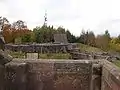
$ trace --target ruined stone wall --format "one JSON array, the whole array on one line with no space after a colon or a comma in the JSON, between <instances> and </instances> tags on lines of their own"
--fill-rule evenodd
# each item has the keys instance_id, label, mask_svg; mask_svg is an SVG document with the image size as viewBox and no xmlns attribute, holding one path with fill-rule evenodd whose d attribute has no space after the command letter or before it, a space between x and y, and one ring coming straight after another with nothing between
<instances>
[{"instance_id":1,"label":"ruined stone wall","mask_svg":"<svg viewBox=\"0 0 120 90\"><path fill-rule=\"evenodd\" d=\"M92 56L92 54L88 54L76 52L72 52L71 55L72 59L79 60L79 59L83 59L84 61L84 59L88 60L101 59L105 59L109 56L97 55L93 54Z\"/></svg>"},{"instance_id":2,"label":"ruined stone wall","mask_svg":"<svg viewBox=\"0 0 120 90\"><path fill-rule=\"evenodd\" d=\"M0 66L0 90L120 90L120 69L111 63L105 60L62 60L59 61L55 60L39 60L21 59L16 59L9 63L8 63L4 66Z\"/></svg>"},{"instance_id":3,"label":"ruined stone wall","mask_svg":"<svg viewBox=\"0 0 120 90\"><path fill-rule=\"evenodd\" d=\"M73 48L74 48L78 45L74 44L52 44L46 43L48 44L37 44L23 45L22 44L20 45L6 44L5 47L6 50L15 51L29 52L33 52L46 53L57 53L64 52L62 53L67 52Z\"/></svg>"},{"instance_id":4,"label":"ruined stone wall","mask_svg":"<svg viewBox=\"0 0 120 90\"><path fill-rule=\"evenodd\" d=\"M87 61L71 61L67 60L69 61L29 61L25 62L15 61L12 62L7 64L6 67L6 76L8 76L4 79L6 79L5 88L4 90L91 90L91 86L92 70L92 63Z\"/></svg>"},{"instance_id":5,"label":"ruined stone wall","mask_svg":"<svg viewBox=\"0 0 120 90\"><path fill-rule=\"evenodd\" d=\"M102 73L102 85L101 90L120 90L120 68L116 66L110 62L106 61L103 62Z\"/></svg>"},{"instance_id":6,"label":"ruined stone wall","mask_svg":"<svg viewBox=\"0 0 120 90\"><path fill-rule=\"evenodd\" d=\"M77 53L79 52L75 53L77 52L72 52L71 54L70 52L72 59L78 60L81 59L85 60L84 59L88 60L92 60L93 58L91 55L82 53Z\"/></svg>"},{"instance_id":7,"label":"ruined stone wall","mask_svg":"<svg viewBox=\"0 0 120 90\"><path fill-rule=\"evenodd\" d=\"M27 74L26 67L27 69L26 63L12 62L8 64L5 66L5 83L4 84L5 86L3 90L25 90L28 88L26 87L27 81Z\"/></svg>"}]
</instances>

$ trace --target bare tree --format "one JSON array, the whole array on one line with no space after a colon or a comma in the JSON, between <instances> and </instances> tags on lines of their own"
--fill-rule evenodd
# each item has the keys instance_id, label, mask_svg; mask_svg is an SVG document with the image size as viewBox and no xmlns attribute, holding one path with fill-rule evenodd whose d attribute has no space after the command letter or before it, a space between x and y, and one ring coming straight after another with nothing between
<instances>
[{"instance_id":1,"label":"bare tree","mask_svg":"<svg viewBox=\"0 0 120 90\"><path fill-rule=\"evenodd\" d=\"M87 41L88 45L95 46L95 37L94 32L90 31L89 30L88 36L88 40Z\"/></svg>"},{"instance_id":2,"label":"bare tree","mask_svg":"<svg viewBox=\"0 0 120 90\"><path fill-rule=\"evenodd\" d=\"M20 20L17 21L12 24L12 28L15 28L16 30L19 29L23 29L27 28L27 26L24 21Z\"/></svg>"},{"instance_id":3,"label":"bare tree","mask_svg":"<svg viewBox=\"0 0 120 90\"><path fill-rule=\"evenodd\" d=\"M10 24L7 18L3 17L0 17L0 30L2 30L3 31L5 26L7 25L11 25Z\"/></svg>"}]
</instances>

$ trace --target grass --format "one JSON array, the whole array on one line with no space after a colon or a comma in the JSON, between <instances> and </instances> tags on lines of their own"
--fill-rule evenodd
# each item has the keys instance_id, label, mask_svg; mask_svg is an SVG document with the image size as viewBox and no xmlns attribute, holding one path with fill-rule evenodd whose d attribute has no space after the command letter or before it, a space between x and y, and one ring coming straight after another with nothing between
<instances>
[{"instance_id":1,"label":"grass","mask_svg":"<svg viewBox=\"0 0 120 90\"><path fill-rule=\"evenodd\" d=\"M115 60L113 63L117 66L120 67L120 61L119 60Z\"/></svg>"},{"instance_id":2,"label":"grass","mask_svg":"<svg viewBox=\"0 0 120 90\"><path fill-rule=\"evenodd\" d=\"M25 53L19 52L9 52L10 55L14 58L25 58Z\"/></svg>"},{"instance_id":3,"label":"grass","mask_svg":"<svg viewBox=\"0 0 120 90\"><path fill-rule=\"evenodd\" d=\"M39 54L39 58L42 59L67 59L71 58L71 55L67 53L48 53L44 54ZM19 52L9 52L10 55L14 58L25 58L25 53Z\"/></svg>"},{"instance_id":4,"label":"grass","mask_svg":"<svg viewBox=\"0 0 120 90\"><path fill-rule=\"evenodd\" d=\"M79 43L78 46L82 52L85 52L86 51L90 53L93 52L102 52L104 51L100 49L95 47L92 47L88 45L86 45Z\"/></svg>"},{"instance_id":5,"label":"grass","mask_svg":"<svg viewBox=\"0 0 120 90\"><path fill-rule=\"evenodd\" d=\"M46 54L39 54L39 58L42 59L69 59L71 57L70 54L66 53L67 54L59 53L50 53Z\"/></svg>"}]
</instances>

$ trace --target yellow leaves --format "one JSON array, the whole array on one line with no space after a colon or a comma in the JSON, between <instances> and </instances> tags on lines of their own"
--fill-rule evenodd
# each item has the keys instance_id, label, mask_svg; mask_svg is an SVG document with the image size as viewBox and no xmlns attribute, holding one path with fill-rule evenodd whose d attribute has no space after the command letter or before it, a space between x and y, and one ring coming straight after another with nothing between
<instances>
[{"instance_id":1,"label":"yellow leaves","mask_svg":"<svg viewBox=\"0 0 120 90\"><path fill-rule=\"evenodd\" d=\"M21 37L25 34L32 32L26 28L24 29L18 29L16 30L15 28L11 28L11 27L6 25L6 27L4 27L3 31L3 35L6 43L14 43L15 39L16 38Z\"/></svg>"}]
</instances>

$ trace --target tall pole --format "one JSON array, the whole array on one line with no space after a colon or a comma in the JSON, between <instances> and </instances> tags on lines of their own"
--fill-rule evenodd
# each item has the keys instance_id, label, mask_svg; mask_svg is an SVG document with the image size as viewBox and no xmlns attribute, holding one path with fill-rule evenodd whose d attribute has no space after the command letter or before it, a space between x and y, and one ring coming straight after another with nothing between
<instances>
[{"instance_id":1,"label":"tall pole","mask_svg":"<svg viewBox=\"0 0 120 90\"><path fill-rule=\"evenodd\" d=\"M44 26L47 26L47 11L45 11L44 22Z\"/></svg>"}]
</instances>

